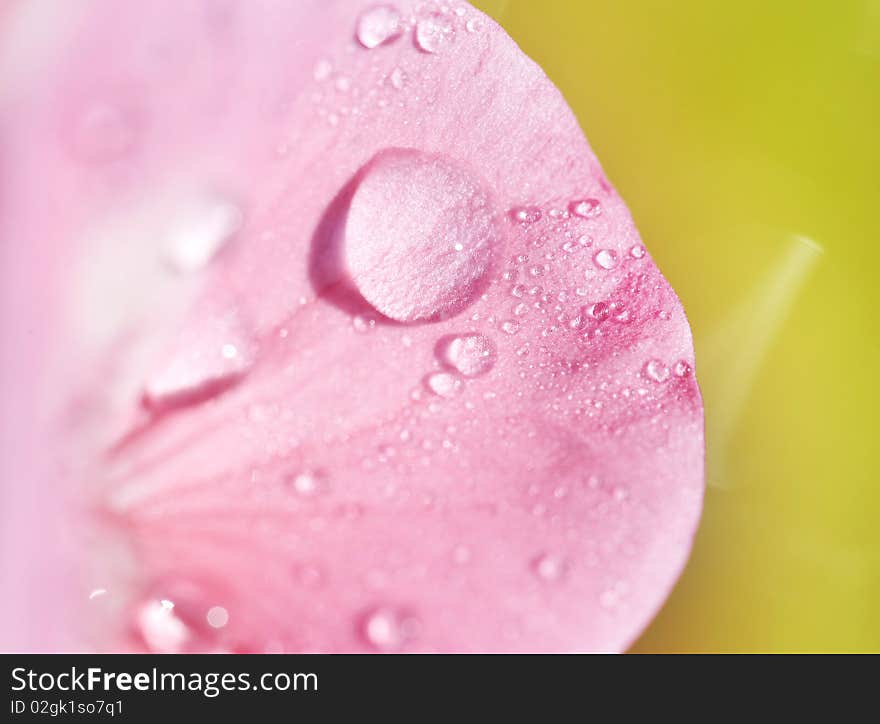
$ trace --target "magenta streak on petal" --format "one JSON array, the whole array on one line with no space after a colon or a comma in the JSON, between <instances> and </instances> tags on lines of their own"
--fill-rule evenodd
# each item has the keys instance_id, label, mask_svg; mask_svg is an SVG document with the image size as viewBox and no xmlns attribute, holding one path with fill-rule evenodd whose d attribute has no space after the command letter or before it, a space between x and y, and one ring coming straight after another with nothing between
<instances>
[{"instance_id":1,"label":"magenta streak on petal","mask_svg":"<svg viewBox=\"0 0 880 724\"><path fill-rule=\"evenodd\" d=\"M40 401L43 424L22 450L47 450L59 484L77 503L64 507L65 522L89 534L66 555L77 563L65 592L76 614L69 638L16 643L124 650L233 651L621 651L655 615L685 563L700 513L703 485L703 421L690 332L681 304L646 252L622 199L612 190L560 93L497 25L462 3L464 14L402 1L365 20L375 3L337 0L122 4L101 0L76 12L40 71L5 100L3 178L30 179L1 210L23 246L17 270L32 288L47 290L38 309L20 308L39 327L45 370L28 377L12 402L21 415ZM21 485L45 486L49 475L36 463L15 467ZM233 215L193 199L235 201Z\"/></svg>"}]
</instances>

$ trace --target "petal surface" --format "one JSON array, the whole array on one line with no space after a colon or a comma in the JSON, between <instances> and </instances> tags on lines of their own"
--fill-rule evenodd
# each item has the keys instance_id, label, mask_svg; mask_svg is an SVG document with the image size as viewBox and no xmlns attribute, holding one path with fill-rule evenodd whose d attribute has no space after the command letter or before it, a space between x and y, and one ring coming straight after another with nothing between
<instances>
[{"instance_id":1,"label":"petal surface","mask_svg":"<svg viewBox=\"0 0 880 724\"><path fill-rule=\"evenodd\" d=\"M685 562L700 512L703 486L703 422L689 327L679 301L646 252L624 203L612 188L559 91L498 26L466 4L331 2L327 0L118 4L107 0L70 10L47 48L9 54L0 68L15 79L3 100L0 198L10 295L23 283L39 291L41 301L4 325L14 341L43 351L37 363L20 371L15 410L40 412L19 438L53 452L50 463L25 460L17 472L38 491L55 480L59 526L73 528L86 644L116 650L209 651L621 651L658 610ZM74 509L90 536L69 523Z\"/></svg>"}]
</instances>

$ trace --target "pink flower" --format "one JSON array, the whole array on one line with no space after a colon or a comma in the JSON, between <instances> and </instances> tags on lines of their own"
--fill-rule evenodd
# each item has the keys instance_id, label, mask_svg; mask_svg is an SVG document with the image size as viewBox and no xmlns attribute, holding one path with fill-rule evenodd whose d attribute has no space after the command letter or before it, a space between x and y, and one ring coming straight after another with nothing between
<instances>
[{"instance_id":1,"label":"pink flower","mask_svg":"<svg viewBox=\"0 0 880 724\"><path fill-rule=\"evenodd\" d=\"M3 565L4 647L180 651L615 651L624 650L659 608L684 564L699 516L703 482L703 422L690 331L680 303L644 249L624 203L612 189L559 92L498 26L462 2L443 10L408 2L381 5L341 0L124 3L106 0L40 20L55 24L50 44L12 44L3 65L0 213L3 237L4 447ZM1 26L15 39L30 31L13 9Z\"/></svg>"}]
</instances>

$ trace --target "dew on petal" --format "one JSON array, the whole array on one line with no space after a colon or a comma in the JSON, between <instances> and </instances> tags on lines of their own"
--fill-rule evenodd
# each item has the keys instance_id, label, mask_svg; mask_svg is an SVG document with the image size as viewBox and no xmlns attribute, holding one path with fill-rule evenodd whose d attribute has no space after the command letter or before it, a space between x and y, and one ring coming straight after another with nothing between
<instances>
[{"instance_id":1,"label":"dew on petal","mask_svg":"<svg viewBox=\"0 0 880 724\"><path fill-rule=\"evenodd\" d=\"M417 21L415 31L415 42L418 48L424 52L434 54L442 51L454 39L455 29L452 22L439 13L434 13Z\"/></svg>"},{"instance_id":2,"label":"dew on petal","mask_svg":"<svg viewBox=\"0 0 880 724\"><path fill-rule=\"evenodd\" d=\"M362 635L367 645L374 650L382 652L394 652L402 650L415 639L419 621L410 613L393 607L381 606L370 611L362 619L360 626Z\"/></svg>"},{"instance_id":3,"label":"dew on petal","mask_svg":"<svg viewBox=\"0 0 880 724\"><path fill-rule=\"evenodd\" d=\"M144 387L143 402L148 409L159 410L202 402L222 392L241 380L253 366L256 358L256 348L249 333L234 313L228 313L203 322L198 328L183 330L163 362L149 377Z\"/></svg>"},{"instance_id":4,"label":"dew on petal","mask_svg":"<svg viewBox=\"0 0 880 724\"><path fill-rule=\"evenodd\" d=\"M616 267L618 262L618 256L616 251L608 249L602 249L595 254L594 259L596 265L605 270L610 270Z\"/></svg>"},{"instance_id":5,"label":"dew on petal","mask_svg":"<svg viewBox=\"0 0 880 724\"><path fill-rule=\"evenodd\" d=\"M154 653L176 653L181 652L190 636L190 632L187 626L174 612L175 604L167 599L148 601L141 606L136 615L135 625L147 648Z\"/></svg>"},{"instance_id":6,"label":"dew on petal","mask_svg":"<svg viewBox=\"0 0 880 724\"><path fill-rule=\"evenodd\" d=\"M543 553L533 560L531 566L534 573L542 580L548 582L558 581L563 575L565 570L565 562L560 556L550 553Z\"/></svg>"},{"instance_id":7,"label":"dew on petal","mask_svg":"<svg viewBox=\"0 0 880 724\"><path fill-rule=\"evenodd\" d=\"M357 39L364 48L371 49L390 42L400 37L403 31L400 11L390 3L369 8L362 13L357 21L356 34Z\"/></svg>"},{"instance_id":8,"label":"dew on petal","mask_svg":"<svg viewBox=\"0 0 880 724\"><path fill-rule=\"evenodd\" d=\"M293 492L302 497L314 497L324 492L327 487L326 477L322 473L312 470L304 470L293 474L288 479L288 483Z\"/></svg>"},{"instance_id":9,"label":"dew on petal","mask_svg":"<svg viewBox=\"0 0 880 724\"><path fill-rule=\"evenodd\" d=\"M569 206L569 211L574 215L583 218L593 218L601 214L601 205L599 201L593 198L586 198L572 201Z\"/></svg>"},{"instance_id":10,"label":"dew on petal","mask_svg":"<svg viewBox=\"0 0 880 724\"><path fill-rule=\"evenodd\" d=\"M453 368L464 377L475 377L487 373L495 365L496 351L495 346L491 339L481 334L474 333L441 338L436 350L438 359Z\"/></svg>"},{"instance_id":11,"label":"dew on petal","mask_svg":"<svg viewBox=\"0 0 880 724\"><path fill-rule=\"evenodd\" d=\"M85 107L74 121L71 153L84 162L102 164L119 159L130 153L137 143L140 135L140 125L132 110L112 102L100 100L92 102Z\"/></svg>"},{"instance_id":12,"label":"dew on petal","mask_svg":"<svg viewBox=\"0 0 880 724\"><path fill-rule=\"evenodd\" d=\"M439 372L428 375L424 382L429 390L438 396L447 398L455 396L462 389L462 381L455 375L448 372Z\"/></svg>"},{"instance_id":13,"label":"dew on petal","mask_svg":"<svg viewBox=\"0 0 880 724\"><path fill-rule=\"evenodd\" d=\"M640 259L644 257L646 252L645 247L641 245L633 245L630 250L630 256L635 259Z\"/></svg>"},{"instance_id":14,"label":"dew on petal","mask_svg":"<svg viewBox=\"0 0 880 724\"><path fill-rule=\"evenodd\" d=\"M345 229L344 249L348 270L359 293L380 313L397 321L414 322L442 318L459 311L476 297L480 281L488 269L499 238L493 205L479 180L472 173L446 157L405 149L389 149L376 155L364 170L350 204Z\"/></svg>"},{"instance_id":15,"label":"dew on petal","mask_svg":"<svg viewBox=\"0 0 880 724\"><path fill-rule=\"evenodd\" d=\"M166 241L164 259L171 268L180 273L191 273L201 270L219 253L241 226L243 215L239 207L226 199L206 197L197 201L170 231Z\"/></svg>"},{"instance_id":16,"label":"dew on petal","mask_svg":"<svg viewBox=\"0 0 880 724\"><path fill-rule=\"evenodd\" d=\"M542 213L539 207L535 206L517 206L510 209L508 213L510 219L516 223L527 225L535 223L542 218Z\"/></svg>"},{"instance_id":17,"label":"dew on petal","mask_svg":"<svg viewBox=\"0 0 880 724\"><path fill-rule=\"evenodd\" d=\"M644 373L647 378L656 383L662 383L668 380L670 376L670 372L669 367L660 360L656 359L651 359L645 364Z\"/></svg>"},{"instance_id":18,"label":"dew on petal","mask_svg":"<svg viewBox=\"0 0 880 724\"><path fill-rule=\"evenodd\" d=\"M685 360L679 360L674 367L674 372L676 376L680 378L688 376L691 373L692 369L691 365Z\"/></svg>"},{"instance_id":19,"label":"dew on petal","mask_svg":"<svg viewBox=\"0 0 880 724\"><path fill-rule=\"evenodd\" d=\"M210 627L217 629L225 627L229 620L229 615L227 609L221 606L213 606L207 611L206 620Z\"/></svg>"}]
</instances>

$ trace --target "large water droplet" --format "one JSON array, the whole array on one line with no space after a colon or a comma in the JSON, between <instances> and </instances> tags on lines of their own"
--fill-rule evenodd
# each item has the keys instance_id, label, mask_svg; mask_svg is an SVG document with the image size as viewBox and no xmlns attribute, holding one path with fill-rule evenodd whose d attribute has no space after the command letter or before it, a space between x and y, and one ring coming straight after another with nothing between
<instances>
[{"instance_id":1,"label":"large water droplet","mask_svg":"<svg viewBox=\"0 0 880 724\"><path fill-rule=\"evenodd\" d=\"M450 337L445 337L438 343L436 352L439 359L456 370L465 377L474 377L487 373L495 365L496 351L494 343L484 335L475 333Z\"/></svg>"},{"instance_id":2,"label":"large water droplet","mask_svg":"<svg viewBox=\"0 0 880 724\"><path fill-rule=\"evenodd\" d=\"M415 31L415 41L418 48L427 53L438 53L455 38L455 29L451 21L440 14L435 13L418 21Z\"/></svg>"},{"instance_id":3,"label":"large water droplet","mask_svg":"<svg viewBox=\"0 0 880 724\"><path fill-rule=\"evenodd\" d=\"M602 249L595 254L594 259L596 265L605 270L610 270L616 267L618 262L618 256L616 251L608 249Z\"/></svg>"},{"instance_id":4,"label":"large water droplet","mask_svg":"<svg viewBox=\"0 0 880 724\"><path fill-rule=\"evenodd\" d=\"M466 306L476 295L480 281L490 266L493 250L500 239L490 198L477 178L447 157L405 149L388 149L377 154L364 170L349 206L344 235L344 258L355 285L366 301L387 317L404 322L424 321L448 316Z\"/></svg>"},{"instance_id":5,"label":"large water droplet","mask_svg":"<svg viewBox=\"0 0 880 724\"><path fill-rule=\"evenodd\" d=\"M255 360L256 352L253 340L245 330L237 315L229 313L214 318L194 329L188 327L181 332L165 361L148 380L144 390L144 403L149 409L158 410L201 402L220 393L237 382L249 371Z\"/></svg>"},{"instance_id":6,"label":"large water droplet","mask_svg":"<svg viewBox=\"0 0 880 724\"><path fill-rule=\"evenodd\" d=\"M368 645L375 650L389 652L400 651L415 638L418 626L418 621L411 613L395 608L384 606L372 609L362 620L362 634Z\"/></svg>"},{"instance_id":7,"label":"large water droplet","mask_svg":"<svg viewBox=\"0 0 880 724\"><path fill-rule=\"evenodd\" d=\"M239 228L242 222L243 216L239 207L225 199L210 197L197 200L169 234L165 249L164 258L170 267L181 273L192 273L205 267L220 251Z\"/></svg>"},{"instance_id":8,"label":"large water droplet","mask_svg":"<svg viewBox=\"0 0 880 724\"><path fill-rule=\"evenodd\" d=\"M374 48L397 39L403 31L400 12L393 5L385 4L369 8L362 13L357 22L356 36L361 45L368 49Z\"/></svg>"}]
</instances>

